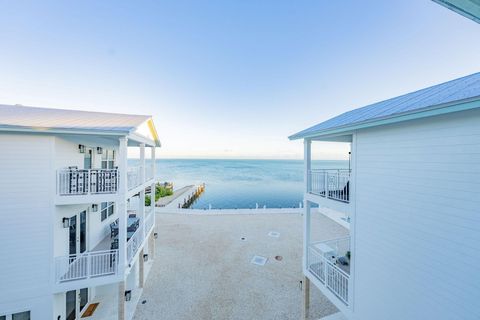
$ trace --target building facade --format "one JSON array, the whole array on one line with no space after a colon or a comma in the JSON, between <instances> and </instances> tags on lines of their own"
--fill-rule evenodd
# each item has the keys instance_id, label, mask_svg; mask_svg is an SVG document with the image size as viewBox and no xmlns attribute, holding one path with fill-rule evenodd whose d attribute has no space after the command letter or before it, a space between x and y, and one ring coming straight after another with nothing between
<instances>
[{"instance_id":1,"label":"building facade","mask_svg":"<svg viewBox=\"0 0 480 320\"><path fill-rule=\"evenodd\" d=\"M0 238L2 244L0 281L3 289L0 293L0 319L79 319L89 308L92 302L109 301L97 306L96 314L103 309L105 319L127 319L135 306L128 303L145 282L145 262L154 259L155 201L151 201L151 206L145 206L145 194L155 189L155 148L160 146L151 117L14 106L0 106L0 166L3 172L0 187L0 198L3 205L0 215L2 219ZM130 148L138 149L140 160L133 163L127 159ZM113 309L111 301L116 301Z\"/></svg>"},{"instance_id":2,"label":"building facade","mask_svg":"<svg viewBox=\"0 0 480 320\"><path fill-rule=\"evenodd\" d=\"M476 257L480 252L480 167L480 73L469 76L348 112L292 136L291 139L303 139L305 144L305 194L304 255L303 268L306 282L304 314L308 314L308 287L311 282L349 319L480 319L480 310L476 301L480 295L480 276L476 274ZM351 145L351 168L339 170L316 170L312 168L311 149L317 141L334 141ZM316 239L313 206L327 207L341 213L349 222L349 237L320 242Z\"/></svg>"}]
</instances>

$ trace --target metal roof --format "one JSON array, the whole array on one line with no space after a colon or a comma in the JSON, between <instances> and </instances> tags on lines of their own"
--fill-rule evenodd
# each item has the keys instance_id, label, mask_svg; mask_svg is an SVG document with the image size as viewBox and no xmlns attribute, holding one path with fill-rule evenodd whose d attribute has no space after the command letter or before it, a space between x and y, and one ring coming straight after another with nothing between
<instances>
[{"instance_id":1,"label":"metal roof","mask_svg":"<svg viewBox=\"0 0 480 320\"><path fill-rule=\"evenodd\" d=\"M304 130L297 133L289 137L291 139L297 139L324 135L335 131L347 131L352 129L356 125L364 123L372 123L389 118L394 118L402 115L415 113L427 110L433 108L439 108L456 104L478 98L480 100L480 73L474 74L440 84L373 104L347 112Z\"/></svg>"},{"instance_id":2,"label":"metal roof","mask_svg":"<svg viewBox=\"0 0 480 320\"><path fill-rule=\"evenodd\" d=\"M19 105L0 105L0 130L4 131L63 132L102 134L110 134L127 135L133 133L141 125L147 121L151 120L151 116L83 111L32 107Z\"/></svg>"},{"instance_id":3,"label":"metal roof","mask_svg":"<svg viewBox=\"0 0 480 320\"><path fill-rule=\"evenodd\" d=\"M432 0L435 2L446 7L447 8L476 22L480 24L480 0Z\"/></svg>"}]
</instances>

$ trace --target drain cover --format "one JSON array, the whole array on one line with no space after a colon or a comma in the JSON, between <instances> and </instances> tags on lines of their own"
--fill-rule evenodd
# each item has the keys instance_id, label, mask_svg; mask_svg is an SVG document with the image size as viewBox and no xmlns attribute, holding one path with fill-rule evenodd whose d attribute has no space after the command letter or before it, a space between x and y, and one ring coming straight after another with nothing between
<instances>
[{"instance_id":1,"label":"drain cover","mask_svg":"<svg viewBox=\"0 0 480 320\"><path fill-rule=\"evenodd\" d=\"M146 304L146 302L148 301L144 300L143 299L142 304Z\"/></svg>"},{"instance_id":2,"label":"drain cover","mask_svg":"<svg viewBox=\"0 0 480 320\"><path fill-rule=\"evenodd\" d=\"M275 259L278 261L280 261L284 258L283 257L278 255L276 257L275 255Z\"/></svg>"},{"instance_id":3,"label":"drain cover","mask_svg":"<svg viewBox=\"0 0 480 320\"><path fill-rule=\"evenodd\" d=\"M265 265L268 259L264 257L260 256L254 256L251 261L251 263L256 265L263 266Z\"/></svg>"},{"instance_id":4,"label":"drain cover","mask_svg":"<svg viewBox=\"0 0 480 320\"><path fill-rule=\"evenodd\" d=\"M268 234L268 236L278 238L280 235L280 233L276 231L270 231Z\"/></svg>"},{"instance_id":5,"label":"drain cover","mask_svg":"<svg viewBox=\"0 0 480 320\"><path fill-rule=\"evenodd\" d=\"M241 237L242 242L243 241L246 241L246 238L245 237Z\"/></svg>"}]
</instances>

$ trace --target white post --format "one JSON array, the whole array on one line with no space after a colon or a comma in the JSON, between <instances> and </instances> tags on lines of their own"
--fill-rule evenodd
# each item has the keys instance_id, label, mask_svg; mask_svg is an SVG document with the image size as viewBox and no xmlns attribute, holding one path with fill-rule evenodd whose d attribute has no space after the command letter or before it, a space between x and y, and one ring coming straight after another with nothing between
<instances>
[{"instance_id":1,"label":"white post","mask_svg":"<svg viewBox=\"0 0 480 320\"><path fill-rule=\"evenodd\" d=\"M311 177L310 173L311 169L311 140L308 139L304 139L304 160L305 170L304 174L305 178L304 177L305 187L305 193L309 193L311 189Z\"/></svg>"},{"instance_id":2,"label":"white post","mask_svg":"<svg viewBox=\"0 0 480 320\"><path fill-rule=\"evenodd\" d=\"M126 318L125 315L125 282L123 279L118 285L118 320L123 320Z\"/></svg>"},{"instance_id":3,"label":"white post","mask_svg":"<svg viewBox=\"0 0 480 320\"><path fill-rule=\"evenodd\" d=\"M311 216L311 204L308 200L304 200L304 216L303 227L304 231L303 236L303 269L306 270L308 269L308 249L310 241Z\"/></svg>"},{"instance_id":4,"label":"white post","mask_svg":"<svg viewBox=\"0 0 480 320\"><path fill-rule=\"evenodd\" d=\"M119 271L122 282L125 276L125 270L127 262L126 252L127 232L127 209L126 204L127 188L127 147L128 141L126 137L120 137L119 142L118 169L119 173L119 190L115 206L119 220L118 229L119 230L118 237L119 259Z\"/></svg>"},{"instance_id":5,"label":"white post","mask_svg":"<svg viewBox=\"0 0 480 320\"><path fill-rule=\"evenodd\" d=\"M145 211L145 189L142 189L139 193L139 198L138 211L140 220L143 227L142 230L142 240L145 239L145 231L146 233L145 226L145 216L146 218Z\"/></svg>"},{"instance_id":6,"label":"white post","mask_svg":"<svg viewBox=\"0 0 480 320\"><path fill-rule=\"evenodd\" d=\"M142 143L140 145L140 181L142 184L146 181L145 172L145 145L146 144Z\"/></svg>"},{"instance_id":7,"label":"white post","mask_svg":"<svg viewBox=\"0 0 480 320\"><path fill-rule=\"evenodd\" d=\"M151 146L151 166L152 176L155 180L156 175L156 171L155 173L156 167L156 152L155 154L156 149L154 145L152 148Z\"/></svg>"}]
</instances>

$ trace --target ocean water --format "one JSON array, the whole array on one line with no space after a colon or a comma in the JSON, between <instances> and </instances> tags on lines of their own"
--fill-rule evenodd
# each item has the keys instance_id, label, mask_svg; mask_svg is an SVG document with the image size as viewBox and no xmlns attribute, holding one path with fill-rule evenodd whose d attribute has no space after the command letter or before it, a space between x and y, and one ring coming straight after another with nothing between
<instances>
[{"instance_id":1,"label":"ocean water","mask_svg":"<svg viewBox=\"0 0 480 320\"><path fill-rule=\"evenodd\" d=\"M205 183L206 187L205 191L192 207L202 209L211 207L218 209L255 208L257 203L260 207L276 208L297 207L302 200L304 187L303 180L304 169L303 161L299 160L219 160L201 159L197 160L191 159L160 159L156 165L157 177L162 181L173 182L175 190L187 185ZM312 161L312 168L348 168L348 161Z\"/></svg>"}]
</instances>

